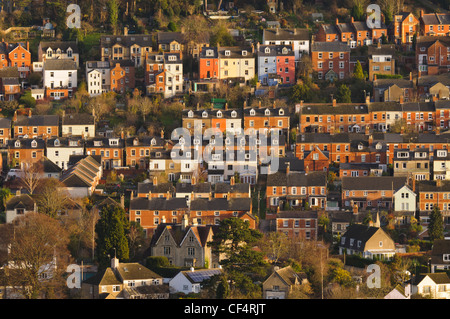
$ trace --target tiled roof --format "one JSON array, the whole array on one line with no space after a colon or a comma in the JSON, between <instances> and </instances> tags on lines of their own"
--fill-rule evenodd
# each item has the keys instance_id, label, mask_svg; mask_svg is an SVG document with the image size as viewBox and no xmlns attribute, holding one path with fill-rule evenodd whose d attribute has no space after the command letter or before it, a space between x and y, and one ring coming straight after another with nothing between
<instances>
[{"instance_id":1,"label":"tiled roof","mask_svg":"<svg viewBox=\"0 0 450 319\"><path fill-rule=\"evenodd\" d=\"M406 184L407 178L405 177L401 177L381 176L377 177L367 176L362 177L342 177L342 190L378 190L389 190L393 189L394 191L398 189Z\"/></svg>"}]
</instances>

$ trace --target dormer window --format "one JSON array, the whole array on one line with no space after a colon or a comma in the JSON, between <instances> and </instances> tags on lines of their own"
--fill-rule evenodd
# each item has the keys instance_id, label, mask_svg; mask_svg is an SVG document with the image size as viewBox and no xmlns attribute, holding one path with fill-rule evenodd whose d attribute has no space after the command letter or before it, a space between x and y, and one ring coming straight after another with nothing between
<instances>
[{"instance_id":1,"label":"dormer window","mask_svg":"<svg viewBox=\"0 0 450 319\"><path fill-rule=\"evenodd\" d=\"M205 110L202 114L203 119L204 118L207 118L208 116L208 114Z\"/></svg>"},{"instance_id":2,"label":"dormer window","mask_svg":"<svg viewBox=\"0 0 450 319\"><path fill-rule=\"evenodd\" d=\"M15 147L20 147L21 145L20 141L18 139L15 143Z\"/></svg>"},{"instance_id":3,"label":"dormer window","mask_svg":"<svg viewBox=\"0 0 450 319\"><path fill-rule=\"evenodd\" d=\"M268 54L270 53L270 48L268 47L265 48L265 53Z\"/></svg>"},{"instance_id":4,"label":"dormer window","mask_svg":"<svg viewBox=\"0 0 450 319\"><path fill-rule=\"evenodd\" d=\"M206 50L206 56L213 56L214 52L213 50Z\"/></svg>"},{"instance_id":5,"label":"dormer window","mask_svg":"<svg viewBox=\"0 0 450 319\"><path fill-rule=\"evenodd\" d=\"M133 141L133 145L136 145L134 146L138 145L139 142L138 139L134 139Z\"/></svg>"},{"instance_id":6,"label":"dormer window","mask_svg":"<svg viewBox=\"0 0 450 319\"><path fill-rule=\"evenodd\" d=\"M226 50L225 52L225 56L230 56L231 55L231 51L230 50Z\"/></svg>"},{"instance_id":7,"label":"dormer window","mask_svg":"<svg viewBox=\"0 0 450 319\"><path fill-rule=\"evenodd\" d=\"M54 146L60 146L60 142L59 139L56 139L54 142Z\"/></svg>"},{"instance_id":8,"label":"dormer window","mask_svg":"<svg viewBox=\"0 0 450 319\"><path fill-rule=\"evenodd\" d=\"M102 145L102 141L94 141L94 146L98 147Z\"/></svg>"},{"instance_id":9,"label":"dormer window","mask_svg":"<svg viewBox=\"0 0 450 319\"><path fill-rule=\"evenodd\" d=\"M34 139L31 143L31 147L34 148L38 147L37 146L37 143Z\"/></svg>"},{"instance_id":10,"label":"dormer window","mask_svg":"<svg viewBox=\"0 0 450 319\"><path fill-rule=\"evenodd\" d=\"M109 142L110 147L112 145L118 145L118 139L110 139Z\"/></svg>"},{"instance_id":11,"label":"dormer window","mask_svg":"<svg viewBox=\"0 0 450 319\"><path fill-rule=\"evenodd\" d=\"M151 145L156 145L156 140L153 138L151 141Z\"/></svg>"},{"instance_id":12,"label":"dormer window","mask_svg":"<svg viewBox=\"0 0 450 319\"><path fill-rule=\"evenodd\" d=\"M237 116L237 112L236 111L232 111L231 113L231 117L236 118Z\"/></svg>"},{"instance_id":13,"label":"dormer window","mask_svg":"<svg viewBox=\"0 0 450 319\"><path fill-rule=\"evenodd\" d=\"M377 143L376 146L376 148L377 150L381 150L382 146L382 144L381 143Z\"/></svg>"},{"instance_id":14,"label":"dormer window","mask_svg":"<svg viewBox=\"0 0 450 319\"><path fill-rule=\"evenodd\" d=\"M279 110L279 115L284 115L284 110L282 109Z\"/></svg>"},{"instance_id":15,"label":"dormer window","mask_svg":"<svg viewBox=\"0 0 450 319\"><path fill-rule=\"evenodd\" d=\"M222 116L222 112L220 111L219 110L216 114L217 117L221 118Z\"/></svg>"},{"instance_id":16,"label":"dormer window","mask_svg":"<svg viewBox=\"0 0 450 319\"><path fill-rule=\"evenodd\" d=\"M270 115L270 110L266 109L265 111L265 115L268 116Z\"/></svg>"},{"instance_id":17,"label":"dormer window","mask_svg":"<svg viewBox=\"0 0 450 319\"><path fill-rule=\"evenodd\" d=\"M168 55L168 60L171 61L176 61L176 56L174 55L170 55L169 57Z\"/></svg>"},{"instance_id":18,"label":"dormer window","mask_svg":"<svg viewBox=\"0 0 450 319\"><path fill-rule=\"evenodd\" d=\"M69 146L78 146L78 142L76 141L70 141L69 144Z\"/></svg>"},{"instance_id":19,"label":"dormer window","mask_svg":"<svg viewBox=\"0 0 450 319\"><path fill-rule=\"evenodd\" d=\"M242 56L247 56L247 51L245 50L242 51Z\"/></svg>"},{"instance_id":20,"label":"dormer window","mask_svg":"<svg viewBox=\"0 0 450 319\"><path fill-rule=\"evenodd\" d=\"M282 54L286 55L288 52L288 50L285 46L282 50Z\"/></svg>"},{"instance_id":21,"label":"dormer window","mask_svg":"<svg viewBox=\"0 0 450 319\"><path fill-rule=\"evenodd\" d=\"M362 150L363 149L363 145L361 144L362 143L358 144L358 150Z\"/></svg>"},{"instance_id":22,"label":"dormer window","mask_svg":"<svg viewBox=\"0 0 450 319\"><path fill-rule=\"evenodd\" d=\"M191 118L192 118L194 114L192 110L191 109L188 113L188 117Z\"/></svg>"},{"instance_id":23,"label":"dormer window","mask_svg":"<svg viewBox=\"0 0 450 319\"><path fill-rule=\"evenodd\" d=\"M253 116L255 115L255 110L251 109L253 110L250 110L250 115Z\"/></svg>"}]
</instances>

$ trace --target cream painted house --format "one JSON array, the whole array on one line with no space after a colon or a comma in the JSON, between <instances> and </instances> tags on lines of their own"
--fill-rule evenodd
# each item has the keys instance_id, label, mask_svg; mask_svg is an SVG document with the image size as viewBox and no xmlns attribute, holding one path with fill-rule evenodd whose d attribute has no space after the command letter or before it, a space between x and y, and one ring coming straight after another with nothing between
<instances>
[{"instance_id":1,"label":"cream painted house","mask_svg":"<svg viewBox=\"0 0 450 319\"><path fill-rule=\"evenodd\" d=\"M219 80L227 80L237 82L241 84L249 85L250 81L254 78L256 70L255 64L256 56L255 51L253 47L246 48L238 47L218 47L219 67Z\"/></svg>"},{"instance_id":2,"label":"cream painted house","mask_svg":"<svg viewBox=\"0 0 450 319\"><path fill-rule=\"evenodd\" d=\"M53 138L46 141L47 157L50 160L62 169L68 169L68 165L69 161L71 155L84 155L84 146L81 140L77 139L67 138Z\"/></svg>"},{"instance_id":3,"label":"cream painted house","mask_svg":"<svg viewBox=\"0 0 450 319\"><path fill-rule=\"evenodd\" d=\"M417 278L416 283L417 283L414 287L414 294L417 294L434 299L450 299L450 279L444 271L439 273L430 273L422 274Z\"/></svg>"}]
</instances>

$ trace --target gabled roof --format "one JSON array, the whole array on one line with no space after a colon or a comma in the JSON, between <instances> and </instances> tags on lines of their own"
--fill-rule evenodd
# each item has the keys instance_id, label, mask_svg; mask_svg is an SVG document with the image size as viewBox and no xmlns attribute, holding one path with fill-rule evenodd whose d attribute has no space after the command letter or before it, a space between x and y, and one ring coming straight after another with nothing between
<instances>
[{"instance_id":1,"label":"gabled roof","mask_svg":"<svg viewBox=\"0 0 450 319\"><path fill-rule=\"evenodd\" d=\"M65 114L62 118L62 125L94 125L95 123L94 116L91 115L93 114L81 113L72 113L68 114Z\"/></svg>"},{"instance_id":2,"label":"gabled roof","mask_svg":"<svg viewBox=\"0 0 450 319\"><path fill-rule=\"evenodd\" d=\"M69 48L71 48L73 52L74 53L78 53L78 47L77 42L73 41L53 41L51 42L43 41L39 44L44 54L50 47L53 51L54 50L60 49L62 53L66 53Z\"/></svg>"},{"instance_id":3,"label":"gabled roof","mask_svg":"<svg viewBox=\"0 0 450 319\"><path fill-rule=\"evenodd\" d=\"M165 211L182 210L186 210L188 207L185 198L146 198L140 197L134 199L130 201L130 210L136 210Z\"/></svg>"},{"instance_id":4,"label":"gabled roof","mask_svg":"<svg viewBox=\"0 0 450 319\"><path fill-rule=\"evenodd\" d=\"M338 41L335 41L331 42L315 42L311 44L311 51L314 52L350 52L351 50L349 46L345 43Z\"/></svg>"},{"instance_id":5,"label":"gabled roof","mask_svg":"<svg viewBox=\"0 0 450 319\"><path fill-rule=\"evenodd\" d=\"M119 263L119 264L116 270L119 276L124 280L136 280L157 279L162 277L144 266L138 263Z\"/></svg>"},{"instance_id":6,"label":"gabled roof","mask_svg":"<svg viewBox=\"0 0 450 319\"><path fill-rule=\"evenodd\" d=\"M75 61L68 59L52 59L48 60L45 60L43 64L43 70L47 71L50 70L71 70L75 71L77 70L77 66Z\"/></svg>"},{"instance_id":7,"label":"gabled roof","mask_svg":"<svg viewBox=\"0 0 450 319\"><path fill-rule=\"evenodd\" d=\"M200 283L211 278L211 277L215 275L219 275L223 272L222 269L218 268L213 268L215 269L206 269L182 271L180 272L192 283Z\"/></svg>"},{"instance_id":8,"label":"gabled roof","mask_svg":"<svg viewBox=\"0 0 450 319\"><path fill-rule=\"evenodd\" d=\"M152 183L139 182L141 183L138 183L137 192L138 194L145 193L143 194L148 194L149 192L156 193L165 193L170 192L170 193L174 192L175 188L171 182L163 183L158 183L155 185Z\"/></svg>"},{"instance_id":9,"label":"gabled roof","mask_svg":"<svg viewBox=\"0 0 450 319\"><path fill-rule=\"evenodd\" d=\"M342 247L348 248L360 251L365 251L365 245L378 231L383 231L380 227L368 226L360 224L352 224L347 227L347 229L343 235L344 239L344 243L340 242L339 245ZM353 239L352 246L349 239ZM360 241L360 244L358 248L358 241Z\"/></svg>"},{"instance_id":10,"label":"gabled roof","mask_svg":"<svg viewBox=\"0 0 450 319\"><path fill-rule=\"evenodd\" d=\"M27 210L28 211L33 211L34 209L35 202L31 196L27 194L23 194L21 195L17 195L9 199L6 204L6 210L13 210L16 208L23 208Z\"/></svg>"},{"instance_id":11,"label":"gabled roof","mask_svg":"<svg viewBox=\"0 0 450 319\"><path fill-rule=\"evenodd\" d=\"M288 187L295 186L326 186L327 180L327 176L326 172L311 172L307 173L303 172L298 172L290 171L288 175L284 172L279 171L273 174L268 175L267 180L267 187L278 186L284 186Z\"/></svg>"}]
</instances>

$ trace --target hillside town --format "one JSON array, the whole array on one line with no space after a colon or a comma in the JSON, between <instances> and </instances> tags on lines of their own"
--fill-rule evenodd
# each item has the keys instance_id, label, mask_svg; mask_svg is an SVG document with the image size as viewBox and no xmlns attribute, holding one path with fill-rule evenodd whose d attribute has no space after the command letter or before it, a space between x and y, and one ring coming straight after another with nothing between
<instances>
[{"instance_id":1,"label":"hillside town","mask_svg":"<svg viewBox=\"0 0 450 319\"><path fill-rule=\"evenodd\" d=\"M48 2L38 0L18 1L0 0L0 236L0 299L424 299L450 299L450 3L445 0L416 1L408 0L312 0L216 1L198 0L78 1L77 6L63 0Z\"/></svg>"}]
</instances>

